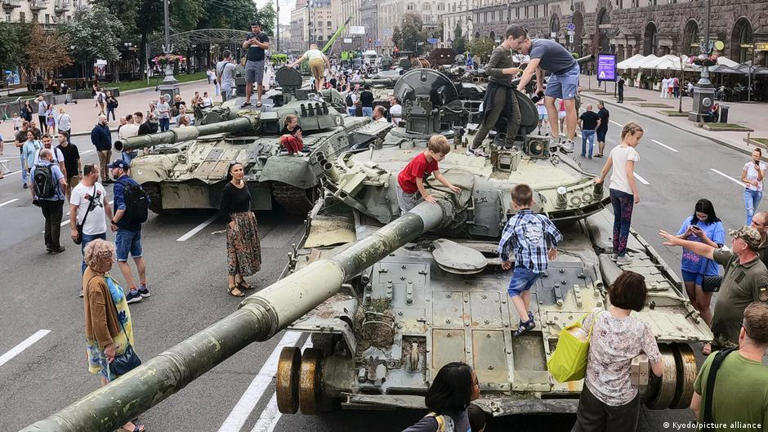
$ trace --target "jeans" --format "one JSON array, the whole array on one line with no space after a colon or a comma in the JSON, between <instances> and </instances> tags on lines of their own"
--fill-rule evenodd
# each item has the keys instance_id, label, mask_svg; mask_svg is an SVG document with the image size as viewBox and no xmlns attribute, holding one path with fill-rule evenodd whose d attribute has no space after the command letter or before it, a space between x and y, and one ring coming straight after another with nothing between
<instances>
[{"instance_id":1,"label":"jeans","mask_svg":"<svg viewBox=\"0 0 768 432\"><path fill-rule=\"evenodd\" d=\"M87 266L84 260L84 250L88 243L96 239L106 240L106 233L96 234L87 234L83 233L82 236L81 248L81 252L83 256L83 260L81 266L81 274L84 273Z\"/></svg>"},{"instance_id":2,"label":"jeans","mask_svg":"<svg viewBox=\"0 0 768 432\"><path fill-rule=\"evenodd\" d=\"M362 107L362 113L363 117L372 117L373 113L373 107Z\"/></svg>"},{"instance_id":3,"label":"jeans","mask_svg":"<svg viewBox=\"0 0 768 432\"><path fill-rule=\"evenodd\" d=\"M614 215L613 234L613 253L621 256L625 256L634 202L634 196L628 193L610 188L610 197L613 208Z\"/></svg>"},{"instance_id":4,"label":"jeans","mask_svg":"<svg viewBox=\"0 0 768 432\"><path fill-rule=\"evenodd\" d=\"M352 107L347 107L348 115L353 117L356 116L356 108Z\"/></svg>"},{"instance_id":5,"label":"jeans","mask_svg":"<svg viewBox=\"0 0 768 432\"><path fill-rule=\"evenodd\" d=\"M588 157L591 159L593 154L593 150L595 139L595 130L582 130L582 144L581 157L587 157L586 147L587 149L587 142L589 145Z\"/></svg>"},{"instance_id":6,"label":"jeans","mask_svg":"<svg viewBox=\"0 0 768 432\"><path fill-rule=\"evenodd\" d=\"M20 170L21 170L22 181L22 185L24 185L28 184L28 172L25 167L26 162L24 157L23 154L20 154L20 158L21 166Z\"/></svg>"},{"instance_id":7,"label":"jeans","mask_svg":"<svg viewBox=\"0 0 768 432\"><path fill-rule=\"evenodd\" d=\"M159 121L159 127L161 132L164 132L169 130L170 126L170 119L168 118L160 118Z\"/></svg>"},{"instance_id":8,"label":"jeans","mask_svg":"<svg viewBox=\"0 0 768 432\"><path fill-rule=\"evenodd\" d=\"M762 198L762 191L753 190L749 189L744 189L744 197L746 213L746 224L747 226L751 225L752 218Z\"/></svg>"},{"instance_id":9,"label":"jeans","mask_svg":"<svg viewBox=\"0 0 768 432\"><path fill-rule=\"evenodd\" d=\"M51 200L39 200L43 216L45 220L44 237L46 248L50 250L57 250L61 248L60 241L61 220L63 213L63 200L49 201Z\"/></svg>"},{"instance_id":10,"label":"jeans","mask_svg":"<svg viewBox=\"0 0 768 432\"><path fill-rule=\"evenodd\" d=\"M115 108L113 107L109 107L108 105L106 115L108 121L111 113L112 117L113 118L111 119L116 120L115 115Z\"/></svg>"}]
</instances>

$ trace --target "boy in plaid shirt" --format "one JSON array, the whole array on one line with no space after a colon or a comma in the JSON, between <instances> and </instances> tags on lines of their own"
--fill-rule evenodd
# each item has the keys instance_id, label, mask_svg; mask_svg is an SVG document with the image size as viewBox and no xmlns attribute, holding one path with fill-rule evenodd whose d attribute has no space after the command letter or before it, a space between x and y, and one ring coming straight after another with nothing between
<instances>
[{"instance_id":1,"label":"boy in plaid shirt","mask_svg":"<svg viewBox=\"0 0 768 432\"><path fill-rule=\"evenodd\" d=\"M509 259L510 248L514 251L515 268L508 288L508 292L518 313L521 318L519 326L513 335L518 336L534 328L535 324L533 313L529 311L530 303L530 289L536 281L547 269L548 261L556 259L557 255L557 243L562 239L562 235L552 222L545 216L531 211L534 202L532 189L527 184L519 184L513 188L511 193L513 207L517 213L509 219L504 229L497 250L502 261L502 269L508 270L512 267L512 263ZM523 317L527 317L528 321L523 321Z\"/></svg>"}]
</instances>

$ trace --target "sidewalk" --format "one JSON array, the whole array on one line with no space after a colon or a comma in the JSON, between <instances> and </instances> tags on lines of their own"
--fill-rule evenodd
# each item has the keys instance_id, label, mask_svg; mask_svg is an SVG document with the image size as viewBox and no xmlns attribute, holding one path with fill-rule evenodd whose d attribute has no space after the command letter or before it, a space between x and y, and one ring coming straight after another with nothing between
<instances>
[{"instance_id":1,"label":"sidewalk","mask_svg":"<svg viewBox=\"0 0 768 432\"><path fill-rule=\"evenodd\" d=\"M748 145L746 141L748 131L709 131L688 120L686 115L692 108L692 97L682 97L682 110L686 117L667 116L664 111L678 111L678 100L673 98L662 99L657 91L640 89L624 85L624 104L617 104L614 94L614 83L603 83L599 86L595 76L588 76L582 75L579 80L582 87L582 97L588 100L601 100L609 106L620 107L634 112L642 116L652 118L675 127L749 154L754 147L754 142ZM764 119L768 118L768 103L725 102L720 104L729 106L728 122L754 129L749 134L751 138L768 138L768 122ZM640 104L666 104L670 107L647 107Z\"/></svg>"},{"instance_id":2,"label":"sidewalk","mask_svg":"<svg viewBox=\"0 0 768 432\"><path fill-rule=\"evenodd\" d=\"M92 99L79 99L77 104L56 105L56 112L60 107L64 107L66 111L72 117L72 127L73 135L84 134L89 134L96 123L99 111ZM154 87L123 92L118 99L119 105L116 111L117 118L138 111L145 113L150 102L159 99L159 92L155 91ZM180 93L189 108L189 102L195 91L199 91L202 97L203 91L208 91L210 96L215 100L220 99L215 94L214 84L208 84L206 79L179 85ZM0 123L0 135L4 137L6 147L13 146L13 122L9 120ZM110 128L115 131L120 121L110 119ZM33 113L33 118L37 123L37 115ZM6 157L9 153L9 148L5 149ZM13 156L16 152L10 152Z\"/></svg>"}]
</instances>

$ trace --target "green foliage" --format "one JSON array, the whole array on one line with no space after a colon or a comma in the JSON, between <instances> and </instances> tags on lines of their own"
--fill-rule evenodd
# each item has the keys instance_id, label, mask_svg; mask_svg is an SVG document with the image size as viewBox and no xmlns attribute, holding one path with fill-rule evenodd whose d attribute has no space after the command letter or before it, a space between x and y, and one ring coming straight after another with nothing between
<instances>
[{"instance_id":1,"label":"green foliage","mask_svg":"<svg viewBox=\"0 0 768 432\"><path fill-rule=\"evenodd\" d=\"M463 32L460 23L457 24L454 30L453 46L454 50L458 53L463 53L466 48L466 41L463 36Z\"/></svg>"},{"instance_id":2,"label":"green foliage","mask_svg":"<svg viewBox=\"0 0 768 432\"><path fill-rule=\"evenodd\" d=\"M399 26L395 26L393 29L392 37L392 41L395 46L399 49L402 49L402 33Z\"/></svg>"},{"instance_id":3,"label":"green foliage","mask_svg":"<svg viewBox=\"0 0 768 432\"><path fill-rule=\"evenodd\" d=\"M28 37L31 27L24 24L13 24L2 22L0 25L0 68L4 69L12 69L19 65L19 60L23 58Z\"/></svg>"},{"instance_id":4,"label":"green foliage","mask_svg":"<svg viewBox=\"0 0 768 432\"><path fill-rule=\"evenodd\" d=\"M409 13L404 16L399 34L399 44L395 42L399 49L414 51L416 55L420 55L425 47L427 36L423 29L423 23L421 17L415 14ZM393 31L393 42L395 36Z\"/></svg>"},{"instance_id":5,"label":"green foliage","mask_svg":"<svg viewBox=\"0 0 768 432\"><path fill-rule=\"evenodd\" d=\"M65 25L61 28L61 32L65 35L74 48L73 53L76 58L96 58L111 61L120 59L118 47L121 42L119 35L123 34L124 26L108 9L99 5L90 8L78 9L71 24Z\"/></svg>"},{"instance_id":6,"label":"green foliage","mask_svg":"<svg viewBox=\"0 0 768 432\"><path fill-rule=\"evenodd\" d=\"M250 30L250 20L257 15L257 8L254 1L249 0L215 0L204 2L204 13L197 28L227 28L241 30Z\"/></svg>"},{"instance_id":7,"label":"green foliage","mask_svg":"<svg viewBox=\"0 0 768 432\"><path fill-rule=\"evenodd\" d=\"M201 18L204 12L203 0L172 0L169 7L170 23L173 33L185 32L196 29Z\"/></svg>"},{"instance_id":8,"label":"green foliage","mask_svg":"<svg viewBox=\"0 0 768 432\"><path fill-rule=\"evenodd\" d=\"M468 46L469 51L475 56L479 56L481 62L487 62L494 47L494 41L486 37L476 38L471 41Z\"/></svg>"}]
</instances>

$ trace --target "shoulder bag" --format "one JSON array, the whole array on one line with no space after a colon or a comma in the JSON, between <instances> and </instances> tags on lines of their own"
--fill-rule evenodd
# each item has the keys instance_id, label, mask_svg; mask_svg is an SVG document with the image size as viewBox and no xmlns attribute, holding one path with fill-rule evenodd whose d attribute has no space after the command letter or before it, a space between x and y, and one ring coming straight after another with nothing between
<instances>
[{"instance_id":1,"label":"shoulder bag","mask_svg":"<svg viewBox=\"0 0 768 432\"><path fill-rule=\"evenodd\" d=\"M94 183L94 188L91 197L91 201L81 223L76 225L77 235L72 241L79 246L82 242L83 230L83 226L86 221L87 217L91 210L94 206L93 199L95 198L96 186Z\"/></svg>"},{"instance_id":2,"label":"shoulder bag","mask_svg":"<svg viewBox=\"0 0 768 432\"><path fill-rule=\"evenodd\" d=\"M726 357L732 352L738 350L738 348L730 348L719 351L716 355L711 364L707 378L707 385L705 395L705 400L703 416L703 430L716 430L713 423L712 410L713 400L716 375Z\"/></svg>"}]
</instances>

